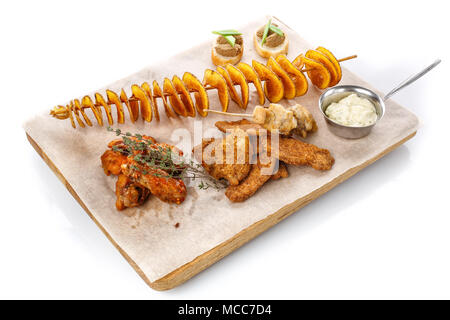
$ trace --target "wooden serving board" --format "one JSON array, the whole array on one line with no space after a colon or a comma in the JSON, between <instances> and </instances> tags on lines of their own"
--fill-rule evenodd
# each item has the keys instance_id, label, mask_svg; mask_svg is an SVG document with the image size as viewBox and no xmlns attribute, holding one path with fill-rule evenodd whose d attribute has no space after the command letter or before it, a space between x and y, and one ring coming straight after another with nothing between
<instances>
[{"instance_id":1,"label":"wooden serving board","mask_svg":"<svg viewBox=\"0 0 450 320\"><path fill-rule=\"evenodd\" d=\"M46 113L30 119L24 126L30 143L102 231L149 286L157 290L167 290L181 284L285 218L393 150L414 136L417 130L418 120L412 113L392 101L388 101L386 115L367 137L356 140L348 140L337 137L330 133L317 107L317 101L321 92L311 87L305 96L280 103L287 105L296 102L302 104L312 112L318 123L319 131L305 140L330 150L337 161L331 171L318 172L310 168L288 167L290 174L288 178L267 183L251 198L240 204L231 204L221 192L211 191L197 191L192 187L188 188L188 196L185 202L179 206L165 204L152 196L142 208L125 210L132 216L127 216L115 210L114 177L106 177L101 169L99 157L106 148L106 144L115 137L98 126L73 130L70 126L70 122L53 119ZM128 90L133 83L149 82L189 71L201 78L204 69L212 67L209 56L211 42L209 41L169 59L116 82L106 87L116 90L122 87ZM225 118L212 115L202 119L192 119L166 120L164 115L160 122L131 124L128 118L126 124L117 126L126 131L148 134L163 142L175 143L173 133L175 129L183 128L193 133L195 121L203 123L203 132L214 127L214 122ZM251 48L251 35L256 28L265 23L266 18L261 18L239 29L244 33L246 46L243 61L250 62L254 59L264 62ZM312 47L281 21L276 22L287 31L290 41L290 59ZM344 68L342 84L355 84L375 89ZM257 103L257 96L253 91L247 111L249 114ZM211 109L220 109L217 97L210 94ZM238 108L232 103L229 112L239 112Z\"/></svg>"}]
</instances>

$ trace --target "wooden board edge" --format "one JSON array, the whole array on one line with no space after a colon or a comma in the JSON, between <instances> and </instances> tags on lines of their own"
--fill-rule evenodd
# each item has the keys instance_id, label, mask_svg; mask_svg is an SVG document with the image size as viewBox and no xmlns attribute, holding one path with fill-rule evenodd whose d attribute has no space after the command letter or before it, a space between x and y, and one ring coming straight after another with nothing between
<instances>
[{"instance_id":1,"label":"wooden board edge","mask_svg":"<svg viewBox=\"0 0 450 320\"><path fill-rule=\"evenodd\" d=\"M71 194L100 229L107 238L114 246L145 282L152 288L152 284L151 282L144 273L134 261L128 255L115 241L102 225L97 220L79 197L75 191L65 178L58 168L54 164L51 160L33 139L26 133L27 138L32 146L50 168Z\"/></svg>"},{"instance_id":2,"label":"wooden board edge","mask_svg":"<svg viewBox=\"0 0 450 320\"><path fill-rule=\"evenodd\" d=\"M229 239L161 278L153 282L149 280L139 267L115 241L91 213L59 170L48 157L34 140L26 133L27 139L36 151L77 201L105 235L110 242L115 246L126 260L135 270L144 281L153 289L160 291L168 290L180 285L221 259L298 210L371 164L397 148L413 137L414 137L417 131L414 132L369 160L358 166L350 169L313 192L285 206L276 212L244 229Z\"/></svg>"}]
</instances>

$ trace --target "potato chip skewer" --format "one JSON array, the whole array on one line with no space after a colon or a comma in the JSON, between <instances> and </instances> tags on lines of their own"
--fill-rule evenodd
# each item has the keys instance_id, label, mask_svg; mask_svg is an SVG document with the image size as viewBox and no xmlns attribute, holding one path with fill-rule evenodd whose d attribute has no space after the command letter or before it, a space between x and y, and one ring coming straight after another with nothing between
<instances>
[{"instance_id":1,"label":"potato chip skewer","mask_svg":"<svg viewBox=\"0 0 450 320\"><path fill-rule=\"evenodd\" d=\"M82 127L92 126L92 122L86 114L85 109L91 109L97 123L101 126L105 123L112 125L113 121L111 106L116 106L118 123L125 123L123 103L130 114L130 121L135 122L141 116L145 121L150 122L154 119L160 120L157 99L162 99L167 117L189 116L193 117L198 113L202 116L206 116L209 108L208 90L218 90L219 99L223 112L227 111L230 98L236 102L240 108L246 109L249 99L249 82L255 86L259 99L259 104L263 105L266 98L274 104L284 98L289 99L306 94L308 87L308 83L303 73L307 73L313 84L322 89L331 85L331 78L334 84L338 82L342 75L339 63L357 57L351 56L338 60L326 49L320 46L316 50L308 50L305 56L300 55L291 62L283 54L265 64L253 60L252 66L241 62L236 66L229 65L220 70L206 70L202 82L189 72L185 72L182 78L175 76L171 80L165 77L162 89L155 80L152 87L146 81L140 86L134 83L131 87L132 94L129 98L122 88L120 95L108 89L105 96L97 92L93 98L86 96L80 100L75 99L65 106L59 105L52 109L50 114L57 119L70 119L72 127L76 128L76 122ZM241 98L233 86L240 86ZM103 111L107 116L103 120ZM193 92L194 98L190 97Z\"/></svg>"}]
</instances>

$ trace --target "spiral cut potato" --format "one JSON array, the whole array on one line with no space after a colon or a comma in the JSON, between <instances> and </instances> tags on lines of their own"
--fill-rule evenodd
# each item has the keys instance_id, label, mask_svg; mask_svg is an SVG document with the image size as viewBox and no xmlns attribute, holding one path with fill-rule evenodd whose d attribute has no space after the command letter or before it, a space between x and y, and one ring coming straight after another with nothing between
<instances>
[{"instance_id":1,"label":"spiral cut potato","mask_svg":"<svg viewBox=\"0 0 450 320\"><path fill-rule=\"evenodd\" d=\"M234 66L230 64L213 70L209 69L205 70L202 82L190 72L185 72L181 78L175 75L172 79L164 78L161 88L157 81L153 81L151 86L147 81L140 85L134 83L131 87L131 94L129 98L123 88L119 94L109 89L105 91L105 97L100 93L95 93L93 98L85 95L81 100L75 99L65 106L60 105L53 108L49 114L59 119L70 119L73 129L77 123L81 127L92 126L93 122L86 113L86 109L90 109L97 123L101 126L105 124L114 125L112 105L116 108L117 123L125 123L125 108L128 110L130 121L135 122L141 117L145 122L159 121L160 117L157 100L161 99L166 114L168 118L187 117L195 117L197 113L204 118L208 114L209 104L208 90L217 90L218 96L223 112L228 110L230 99L234 101L240 108L246 109L249 101L249 83L255 87L259 104L263 105L267 98L272 104L284 99L292 99L306 94L308 87L308 82L303 72L307 74L312 84L321 89L336 85L342 79L342 72L339 62L330 51L319 46L316 50L309 50L304 54L300 54L292 62L284 55L280 55L275 58L271 57L265 65L253 59L252 65L241 62Z\"/></svg>"}]
</instances>

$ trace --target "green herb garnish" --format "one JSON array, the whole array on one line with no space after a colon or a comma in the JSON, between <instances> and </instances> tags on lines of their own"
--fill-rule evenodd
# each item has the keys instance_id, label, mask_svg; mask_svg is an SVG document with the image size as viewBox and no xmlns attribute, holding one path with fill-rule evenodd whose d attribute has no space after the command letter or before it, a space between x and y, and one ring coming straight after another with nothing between
<instances>
[{"instance_id":1,"label":"green herb garnish","mask_svg":"<svg viewBox=\"0 0 450 320\"><path fill-rule=\"evenodd\" d=\"M224 37L231 46L233 47L235 46L236 38L233 36L235 36L243 34L237 31L238 30L230 29L226 29L228 30L212 31L213 34L216 34Z\"/></svg>"},{"instance_id":2,"label":"green herb garnish","mask_svg":"<svg viewBox=\"0 0 450 320\"><path fill-rule=\"evenodd\" d=\"M208 174L203 168L201 164L185 158L176 153L169 147L164 147L159 145L155 146L151 140L142 140L143 136L139 134L134 134L127 132L123 132L119 129L114 129L108 126L107 131L114 133L122 138L123 145L116 145L112 147L112 150L132 158L140 166L131 165L132 169L140 172L145 175L151 175L167 179L171 178L184 179L188 179L198 181L198 188L205 190L211 187L218 190L225 188L227 185L222 181L217 180ZM162 170L166 173L164 175L158 170Z\"/></svg>"},{"instance_id":3,"label":"green herb garnish","mask_svg":"<svg viewBox=\"0 0 450 320\"><path fill-rule=\"evenodd\" d=\"M270 30L276 33L281 36L284 36L284 34L282 30L277 27L273 25L270 25Z\"/></svg>"},{"instance_id":4,"label":"green herb garnish","mask_svg":"<svg viewBox=\"0 0 450 320\"><path fill-rule=\"evenodd\" d=\"M269 20L265 27L263 35L261 44L263 45L265 43L269 30L269 29L271 25L271 19L269 19Z\"/></svg>"},{"instance_id":5,"label":"green herb garnish","mask_svg":"<svg viewBox=\"0 0 450 320\"><path fill-rule=\"evenodd\" d=\"M212 31L213 34L215 34L223 36L232 35L241 35L243 34L238 31L233 29L226 29L228 30Z\"/></svg>"},{"instance_id":6,"label":"green herb garnish","mask_svg":"<svg viewBox=\"0 0 450 320\"><path fill-rule=\"evenodd\" d=\"M228 42L233 48L235 45L236 40L234 36L230 35L225 35L227 36L223 36Z\"/></svg>"}]
</instances>

